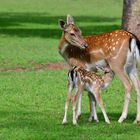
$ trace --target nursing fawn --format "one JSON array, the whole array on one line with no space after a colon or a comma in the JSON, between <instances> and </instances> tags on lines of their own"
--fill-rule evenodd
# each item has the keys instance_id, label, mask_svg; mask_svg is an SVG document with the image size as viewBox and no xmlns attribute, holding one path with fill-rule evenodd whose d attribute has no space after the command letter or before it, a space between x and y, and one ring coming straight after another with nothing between
<instances>
[{"instance_id":1,"label":"nursing fawn","mask_svg":"<svg viewBox=\"0 0 140 140\"><path fill-rule=\"evenodd\" d=\"M105 121L105 122L109 124L110 122L105 110L102 98L101 98L100 94L103 89L106 89L111 82L114 76L114 75L113 71L109 68L107 67L101 69L105 72L104 73L103 75L98 75L94 72L90 71L87 70L82 67L78 66L75 66L69 71L68 76L68 93L65 106L65 112L62 124L68 123L67 122L67 113L70 101L72 100L73 108L73 124L76 125L78 117L76 111L77 101L78 101L80 96L84 90L89 91L95 98L100 107L104 117ZM90 116L89 120L92 120L93 115L94 115L94 119L98 122L98 116L97 118L96 108L93 109L95 114L90 114ZM73 98L72 93L72 92L75 87L76 89L76 94ZM93 106L95 107L95 105Z\"/></svg>"}]
</instances>

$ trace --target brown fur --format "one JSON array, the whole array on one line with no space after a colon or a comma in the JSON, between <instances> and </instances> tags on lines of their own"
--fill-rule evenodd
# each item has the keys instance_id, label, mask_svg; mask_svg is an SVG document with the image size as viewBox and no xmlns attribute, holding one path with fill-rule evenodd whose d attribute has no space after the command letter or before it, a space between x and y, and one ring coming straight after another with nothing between
<instances>
[{"instance_id":1,"label":"brown fur","mask_svg":"<svg viewBox=\"0 0 140 140\"><path fill-rule=\"evenodd\" d=\"M83 66L86 64L84 63L91 63L104 59L107 61L118 55L118 52L124 42L128 42L130 38L133 38L133 35L123 30L115 30L115 31L108 33L104 33L100 35L92 36L88 36L84 37L84 39L88 45L88 48L86 49L81 49L72 45L69 44L64 53L64 54L61 53L61 49L63 48L64 43L68 42L65 39L65 33L63 33L59 44L59 50L60 54L64 57L65 55L65 58L70 66L74 66L75 64ZM127 50L126 51L125 56L127 52L129 46L128 44L127 47L121 49ZM111 63L110 61L109 63Z\"/></svg>"}]
</instances>

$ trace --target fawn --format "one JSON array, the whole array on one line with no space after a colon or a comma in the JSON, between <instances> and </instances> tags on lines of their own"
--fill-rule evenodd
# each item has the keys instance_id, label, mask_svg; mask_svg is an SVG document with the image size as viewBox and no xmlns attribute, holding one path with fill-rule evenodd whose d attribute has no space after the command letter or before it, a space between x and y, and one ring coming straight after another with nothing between
<instances>
[{"instance_id":1,"label":"fawn","mask_svg":"<svg viewBox=\"0 0 140 140\"><path fill-rule=\"evenodd\" d=\"M100 94L102 90L107 88L111 82L114 76L114 73L109 67L101 68L98 67L98 69L100 69L104 71L104 75L98 75L94 72L90 71L87 70L82 67L78 66L74 66L68 73L68 93L65 106L65 113L62 124L68 123L67 122L67 114L69 103L71 100L72 99L73 108L73 124L76 125L77 123L78 115L77 117L76 109L77 101L79 100L79 96L81 95L84 90L89 91L95 98L100 107L105 119L105 122L109 124L110 122L105 110L103 103L103 101L100 95ZM94 119L98 122L98 117L97 117L95 105L94 106L94 114L91 114L89 120L92 120L93 115L94 115ZM72 93L72 92L75 87L76 89L76 94L73 99L72 98Z\"/></svg>"}]
</instances>

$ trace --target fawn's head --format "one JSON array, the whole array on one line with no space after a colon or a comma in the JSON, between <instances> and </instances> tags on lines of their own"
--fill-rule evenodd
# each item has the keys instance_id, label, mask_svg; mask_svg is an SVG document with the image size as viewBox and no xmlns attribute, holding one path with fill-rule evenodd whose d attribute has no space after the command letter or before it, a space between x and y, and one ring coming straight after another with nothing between
<instances>
[{"instance_id":1,"label":"fawn's head","mask_svg":"<svg viewBox=\"0 0 140 140\"><path fill-rule=\"evenodd\" d=\"M81 31L75 24L72 16L68 15L67 16L67 23L64 22L66 21L61 20L60 19L59 24L64 33L64 36L67 42L72 45L80 48L83 49L87 48L88 46L84 40L82 36L82 32Z\"/></svg>"}]
</instances>

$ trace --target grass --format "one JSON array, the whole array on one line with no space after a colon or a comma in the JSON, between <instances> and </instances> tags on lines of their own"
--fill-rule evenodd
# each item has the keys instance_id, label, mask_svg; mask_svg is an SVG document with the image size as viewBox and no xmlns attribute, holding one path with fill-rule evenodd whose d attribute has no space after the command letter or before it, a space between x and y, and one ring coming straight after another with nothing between
<instances>
[{"instance_id":1,"label":"grass","mask_svg":"<svg viewBox=\"0 0 140 140\"><path fill-rule=\"evenodd\" d=\"M0 73L0 140L48 140L77 139L116 140L130 139L137 140L140 136L140 129L139 125L134 125L133 120L135 119L136 107L136 96L133 90L129 111L128 119L121 125L117 123L117 121L121 113L123 104L124 92L121 84L119 80L115 79L109 89L105 90L102 96L105 102L107 112L111 121L110 125L105 124L102 113L97 106L97 109L100 122L97 124L88 122L89 108L89 103L86 94L83 95L82 116L78 122L78 126L74 127L72 124L72 112L70 106L68 117L69 122L66 126L61 125L64 111L64 107L67 90L67 82L66 84L67 76L67 70L49 70L36 71L21 73ZM63 61L63 58L58 53L58 45L61 34L58 24L58 19L66 19L66 15L69 14L73 15L76 23L83 30L83 35L96 34L109 31L120 28L121 24L122 6L122 0L105 0L101 1L97 0L89 0L87 1L81 0L26 0L22 1L16 0L1 0L0 5L0 68L10 69L19 67L26 68L34 68L34 63L45 64L51 62Z\"/></svg>"},{"instance_id":2,"label":"grass","mask_svg":"<svg viewBox=\"0 0 140 140\"><path fill-rule=\"evenodd\" d=\"M44 40L46 39L23 38L11 37L7 37L5 38L1 38L0 47L0 68L13 68L20 67L25 68L34 67L34 63L38 63L43 64L50 62L53 62L62 61L62 59L59 55L57 49L57 47L53 47L56 42L57 41L53 39L49 40L49 39ZM8 44L7 42L8 39ZM47 45L50 44L49 46Z\"/></svg>"},{"instance_id":3,"label":"grass","mask_svg":"<svg viewBox=\"0 0 140 140\"><path fill-rule=\"evenodd\" d=\"M130 139L130 138L135 140L139 138L139 133L140 129L139 125L134 125L133 121L135 118L135 109L136 105L135 100L135 92L132 93L132 99L130 104L129 111L128 119L121 125L116 122L119 117L122 109L123 99L123 90L121 85L119 81L115 79L109 89L103 92L102 96L105 102L107 112L111 121L110 125L105 124L102 113L98 107L97 109L100 122L97 124L88 122L89 108L88 98L84 93L83 97L82 115L78 123L78 126L74 127L72 124L72 110L70 105L68 117L68 124L64 126L61 124L64 112L64 105L66 96L67 88L66 78L67 72L66 70L56 71L42 71L38 72L18 73L10 73L0 74L0 100L1 98L0 107L0 139L10 140L21 139L41 140L48 139L76 139L74 140L83 139L109 140L114 139L112 140ZM53 80L55 76L55 81Z\"/></svg>"},{"instance_id":4,"label":"grass","mask_svg":"<svg viewBox=\"0 0 140 140\"><path fill-rule=\"evenodd\" d=\"M0 68L7 68L24 67L22 68L34 67L33 62L44 64L51 62L55 62L63 60L58 53L58 46L59 40L61 36L61 30L58 25L58 20L62 19L66 20L66 15L70 14L74 16L75 21L82 30L84 35L95 34L113 30L119 28L120 28L121 17L122 7L122 0L117 1L113 0L108 1L108 0L101 1L95 0L84 1L80 0L73 1L65 0L58 0L60 1L54 0L53 1L47 0L26 0L22 1L16 0L1 0L0 9ZM110 9L107 11L107 5L110 5ZM58 5L53 4L58 2Z\"/></svg>"}]
</instances>

